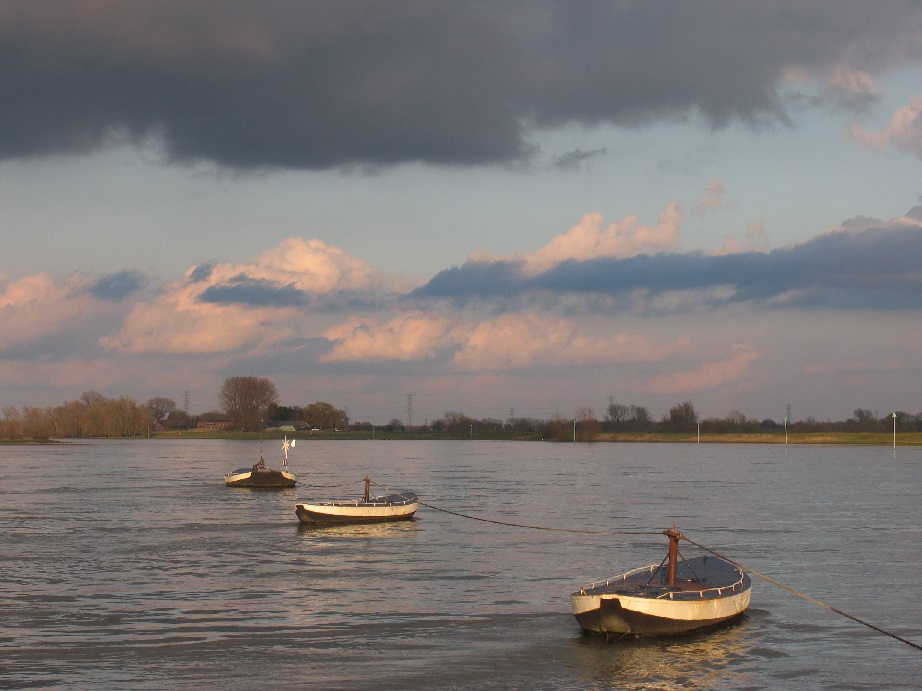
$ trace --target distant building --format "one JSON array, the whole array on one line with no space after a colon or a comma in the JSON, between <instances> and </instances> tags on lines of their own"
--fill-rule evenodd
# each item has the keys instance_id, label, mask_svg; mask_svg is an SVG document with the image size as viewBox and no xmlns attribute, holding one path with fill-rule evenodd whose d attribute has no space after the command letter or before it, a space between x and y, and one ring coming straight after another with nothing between
<instances>
[{"instance_id":1,"label":"distant building","mask_svg":"<svg viewBox=\"0 0 922 691\"><path fill-rule=\"evenodd\" d=\"M206 420L197 422L197 429L230 429L233 423L229 420Z\"/></svg>"},{"instance_id":2,"label":"distant building","mask_svg":"<svg viewBox=\"0 0 922 691\"><path fill-rule=\"evenodd\" d=\"M296 431L308 429L308 425L304 421L296 420L287 420L285 421L275 421L270 423L266 429L270 429L280 431Z\"/></svg>"}]
</instances>

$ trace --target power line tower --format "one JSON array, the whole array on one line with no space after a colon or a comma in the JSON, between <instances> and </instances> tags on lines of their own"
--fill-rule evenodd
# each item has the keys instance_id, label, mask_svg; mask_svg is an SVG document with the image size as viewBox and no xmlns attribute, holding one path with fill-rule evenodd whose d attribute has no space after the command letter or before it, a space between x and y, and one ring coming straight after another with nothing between
<instances>
[{"instance_id":1,"label":"power line tower","mask_svg":"<svg viewBox=\"0 0 922 691\"><path fill-rule=\"evenodd\" d=\"M406 398L407 400L407 428L412 427L412 417L413 413L412 406L412 394L407 394Z\"/></svg>"},{"instance_id":2,"label":"power line tower","mask_svg":"<svg viewBox=\"0 0 922 691\"><path fill-rule=\"evenodd\" d=\"M188 415L190 406L190 398L189 391L185 389L184 394L184 399L183 408L184 412Z\"/></svg>"}]
</instances>

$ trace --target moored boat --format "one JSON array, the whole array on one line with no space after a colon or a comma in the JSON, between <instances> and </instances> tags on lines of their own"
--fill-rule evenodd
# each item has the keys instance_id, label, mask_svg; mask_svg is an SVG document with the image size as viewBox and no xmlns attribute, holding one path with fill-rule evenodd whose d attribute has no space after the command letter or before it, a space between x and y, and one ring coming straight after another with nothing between
<instances>
[{"instance_id":1,"label":"moored boat","mask_svg":"<svg viewBox=\"0 0 922 691\"><path fill-rule=\"evenodd\" d=\"M286 436L283 443L284 457L283 470L276 470L269 467L265 462L261 452L259 461L249 468L244 468L233 471L225 475L225 485L235 487L268 488L287 488L294 487L298 481L295 474L288 471L288 449L295 446L296 440L288 441Z\"/></svg>"},{"instance_id":2,"label":"moored boat","mask_svg":"<svg viewBox=\"0 0 922 691\"><path fill-rule=\"evenodd\" d=\"M403 491L382 496L373 496L370 491L371 480L366 476L364 496L360 498L317 502L303 502L296 504L295 511L300 521L306 524L374 523L412 519L418 509L419 503L416 493L411 491Z\"/></svg>"},{"instance_id":3,"label":"moored boat","mask_svg":"<svg viewBox=\"0 0 922 691\"><path fill-rule=\"evenodd\" d=\"M740 567L720 557L708 555L685 559L678 554L678 541L684 537L674 527L663 532L670 539L668 556L660 564L638 568L612 578L584 586L570 596L574 615L583 631L594 634L633 636L657 636L681 634L716 625L741 615L749 606L751 593L751 579Z\"/></svg>"}]
</instances>

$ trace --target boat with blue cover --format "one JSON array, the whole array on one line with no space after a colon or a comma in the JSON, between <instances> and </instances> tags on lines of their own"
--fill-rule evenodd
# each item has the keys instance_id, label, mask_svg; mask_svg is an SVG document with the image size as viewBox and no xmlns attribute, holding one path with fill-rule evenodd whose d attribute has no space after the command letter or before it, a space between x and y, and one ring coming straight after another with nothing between
<instances>
[{"instance_id":1,"label":"boat with blue cover","mask_svg":"<svg viewBox=\"0 0 922 691\"><path fill-rule=\"evenodd\" d=\"M574 615L585 633L639 637L672 635L690 632L725 622L741 615L750 606L751 578L738 566L713 554L686 559L679 554L678 543L684 536L674 527L663 532L670 540L668 556L659 564L642 567L611 578L584 586L570 596Z\"/></svg>"}]
</instances>

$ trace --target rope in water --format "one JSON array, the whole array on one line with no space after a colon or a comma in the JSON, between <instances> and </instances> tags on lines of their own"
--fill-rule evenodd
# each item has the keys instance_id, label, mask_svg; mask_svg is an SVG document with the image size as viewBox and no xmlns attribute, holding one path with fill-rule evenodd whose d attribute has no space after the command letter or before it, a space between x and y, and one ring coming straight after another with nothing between
<instances>
[{"instance_id":1,"label":"rope in water","mask_svg":"<svg viewBox=\"0 0 922 691\"><path fill-rule=\"evenodd\" d=\"M912 647L922 651L922 645L918 644L825 603L780 582L770 577L743 565L681 534L681 538L703 550L747 572L811 602ZM607 530L581 529L569 529L516 523L496 520L473 516L445 509L420 501L420 505L444 513L472 520L510 527L558 532L592 534L651 535L662 535L665 531ZM393 491L375 482L374 484L388 491Z\"/></svg>"},{"instance_id":2,"label":"rope in water","mask_svg":"<svg viewBox=\"0 0 922 691\"><path fill-rule=\"evenodd\" d=\"M681 537L690 543L724 560L745 571L811 602L885 635L889 636L918 650L922 650L922 645L918 644L868 622L848 613L831 606L795 589L726 557L711 549L692 540L683 534Z\"/></svg>"},{"instance_id":3,"label":"rope in water","mask_svg":"<svg viewBox=\"0 0 922 691\"><path fill-rule=\"evenodd\" d=\"M320 489L337 489L347 487L356 483L352 482L343 483L335 485L309 485L298 482L299 488Z\"/></svg>"},{"instance_id":4,"label":"rope in water","mask_svg":"<svg viewBox=\"0 0 922 691\"><path fill-rule=\"evenodd\" d=\"M531 525L515 523L483 518L464 514L437 507L420 501L420 505L434 510L468 519L489 523L511 527L560 532L572 533L595 534L650 535L661 535L662 531L606 530L580 529L571 529Z\"/></svg>"},{"instance_id":5,"label":"rope in water","mask_svg":"<svg viewBox=\"0 0 922 691\"><path fill-rule=\"evenodd\" d=\"M445 509L420 501L420 505L437 511L467 519L511 527L548 531L572 533L595 534L621 534L644 535L659 535L662 531L619 531L603 530L581 529L570 529L531 525L502 521L473 516ZM372 484L382 488L386 491L399 494L388 488L372 480Z\"/></svg>"}]
</instances>

